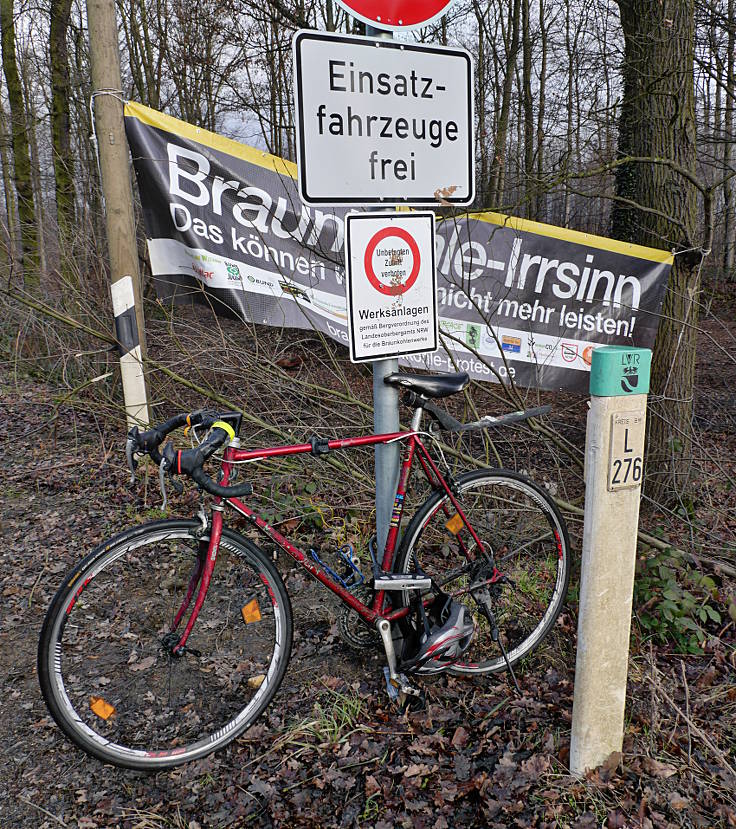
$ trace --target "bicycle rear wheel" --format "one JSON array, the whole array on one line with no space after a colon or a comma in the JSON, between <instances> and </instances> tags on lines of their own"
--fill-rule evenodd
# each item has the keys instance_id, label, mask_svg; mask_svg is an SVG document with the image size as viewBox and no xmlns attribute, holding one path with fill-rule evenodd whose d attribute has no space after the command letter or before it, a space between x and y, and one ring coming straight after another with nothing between
<instances>
[{"instance_id":1,"label":"bicycle rear wheel","mask_svg":"<svg viewBox=\"0 0 736 829\"><path fill-rule=\"evenodd\" d=\"M511 666L530 653L551 630L563 606L570 577L570 558L568 534L562 517L549 496L532 482L512 471L481 471L464 473L456 481L455 494L470 524L492 556L489 562L481 555L467 528L444 492L435 492L420 508L407 526L396 561L395 571L402 573L422 571L432 577L438 587L466 606L474 617L475 633L469 649L451 670L461 674L492 673L506 670L507 664L487 617L468 590L470 584L492 579L494 563L505 578L488 586L491 607L499 635Z\"/></svg>"},{"instance_id":2,"label":"bicycle rear wheel","mask_svg":"<svg viewBox=\"0 0 736 829\"><path fill-rule=\"evenodd\" d=\"M82 749L104 761L133 769L156 770L188 762L221 748L245 731L268 705L283 678L291 650L292 620L289 599L279 573L259 547L225 528L207 597L188 641L185 656L173 658L165 639L188 591L196 582L198 564L206 558L208 534L200 541L196 536L198 521L166 520L150 523L121 534L96 549L69 573L47 612L39 642L38 671L43 697L60 728ZM188 612L176 629L183 630Z\"/></svg>"}]
</instances>

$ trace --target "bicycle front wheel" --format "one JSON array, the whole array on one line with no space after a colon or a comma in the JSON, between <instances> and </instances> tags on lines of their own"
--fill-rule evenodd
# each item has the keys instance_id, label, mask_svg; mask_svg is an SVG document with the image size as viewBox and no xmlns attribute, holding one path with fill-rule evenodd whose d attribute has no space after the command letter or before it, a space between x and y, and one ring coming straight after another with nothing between
<instances>
[{"instance_id":1,"label":"bicycle front wheel","mask_svg":"<svg viewBox=\"0 0 736 829\"><path fill-rule=\"evenodd\" d=\"M551 630L563 606L569 581L570 559L568 534L562 517L549 496L531 481L513 472L480 470L463 474L456 480L455 493L462 510L489 555L488 561L480 552L468 529L444 492L436 492L421 506L409 524L402 540L395 569L399 573L423 572L432 577L438 587L469 608L475 623L475 633L469 649L451 670L461 674L492 673L506 670L507 663L500 645L506 650L508 662L512 665L531 652ZM499 633L496 637L487 616L469 590L470 585L493 578L493 564L504 577L488 586L491 610Z\"/></svg>"},{"instance_id":2,"label":"bicycle front wheel","mask_svg":"<svg viewBox=\"0 0 736 829\"><path fill-rule=\"evenodd\" d=\"M206 599L181 657L171 656L171 642L184 628L188 613L173 627L188 594L193 608L198 576L207 552L208 532L200 539L196 534L201 525L196 521L166 520L150 523L121 534L96 549L69 573L47 612L39 643L38 674L44 698L59 727L82 749L104 761L133 769L156 770L188 762L221 748L241 734L269 704L283 677L291 649L292 625L290 602L279 573L259 547L225 528Z\"/></svg>"}]
</instances>

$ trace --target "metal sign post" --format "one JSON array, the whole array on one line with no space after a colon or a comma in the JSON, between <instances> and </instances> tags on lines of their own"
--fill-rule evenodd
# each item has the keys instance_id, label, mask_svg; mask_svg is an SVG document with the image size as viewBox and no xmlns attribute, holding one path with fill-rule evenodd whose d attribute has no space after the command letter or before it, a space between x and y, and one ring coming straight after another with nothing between
<instances>
[{"instance_id":1,"label":"metal sign post","mask_svg":"<svg viewBox=\"0 0 736 829\"><path fill-rule=\"evenodd\" d=\"M374 452L375 476L376 489L375 498L376 520L377 552L379 564L383 558L393 506L393 500L398 481L400 458L399 443L376 445ZM384 378L393 373L398 372L398 358L380 360L373 363L373 388L374 434L397 432L400 428L399 407L399 393L396 387L385 384ZM388 40L393 40L392 35L388 32L366 26L366 34Z\"/></svg>"},{"instance_id":2,"label":"metal sign post","mask_svg":"<svg viewBox=\"0 0 736 829\"><path fill-rule=\"evenodd\" d=\"M297 128L299 194L306 205L381 205L375 209L397 204L430 205L444 204L467 205L474 201L474 133L472 59L467 51L415 44L393 44L389 28L414 27L443 13L452 0L392 0L369 2L347 2L349 11L369 23L365 38L302 30L293 38L295 107ZM390 521L399 469L399 445L395 443L375 447L377 550L382 560ZM373 361L374 433L399 432L399 390L384 383L385 376L398 371L398 358Z\"/></svg>"},{"instance_id":3,"label":"metal sign post","mask_svg":"<svg viewBox=\"0 0 736 829\"><path fill-rule=\"evenodd\" d=\"M646 410L652 352L648 349L619 346L603 346L592 351L590 382L591 400L587 423L585 465L586 488L577 649L570 759L571 772L579 776L601 764L612 753L622 749L630 632L640 496L642 481Z\"/></svg>"}]
</instances>

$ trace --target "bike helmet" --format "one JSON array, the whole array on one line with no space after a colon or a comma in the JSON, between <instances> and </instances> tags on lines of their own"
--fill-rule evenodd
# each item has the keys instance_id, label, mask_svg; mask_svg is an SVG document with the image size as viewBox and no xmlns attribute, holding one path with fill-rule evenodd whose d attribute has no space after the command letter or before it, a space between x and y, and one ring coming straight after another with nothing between
<instances>
[{"instance_id":1,"label":"bike helmet","mask_svg":"<svg viewBox=\"0 0 736 829\"><path fill-rule=\"evenodd\" d=\"M459 660L463 653L468 649L475 630L474 622L468 610L462 604L455 602L448 596L445 602L437 601L427 610L427 623L424 631L420 637L418 653L405 668L414 672L424 674L432 674L442 672Z\"/></svg>"}]
</instances>

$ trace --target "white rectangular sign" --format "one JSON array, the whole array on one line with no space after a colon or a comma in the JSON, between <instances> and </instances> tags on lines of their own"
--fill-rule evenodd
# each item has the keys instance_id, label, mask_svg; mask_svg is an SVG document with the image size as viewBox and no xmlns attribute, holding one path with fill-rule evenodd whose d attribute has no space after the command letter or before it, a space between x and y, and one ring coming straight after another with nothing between
<instances>
[{"instance_id":1,"label":"white rectangular sign","mask_svg":"<svg viewBox=\"0 0 736 829\"><path fill-rule=\"evenodd\" d=\"M299 190L305 204L371 204L468 205L474 200L474 165L472 61L468 51L379 39L303 30L296 33L293 41Z\"/></svg>"},{"instance_id":2,"label":"white rectangular sign","mask_svg":"<svg viewBox=\"0 0 736 829\"><path fill-rule=\"evenodd\" d=\"M643 474L643 462L645 431L645 411L627 411L613 414L611 426L611 444L608 475L608 490L610 491L641 486Z\"/></svg>"},{"instance_id":3,"label":"white rectangular sign","mask_svg":"<svg viewBox=\"0 0 736 829\"><path fill-rule=\"evenodd\" d=\"M434 227L434 214L428 211L408 213L351 213L346 216L346 284L348 303L348 332L351 361L365 362L387 358L435 351L438 345Z\"/></svg>"}]
</instances>

